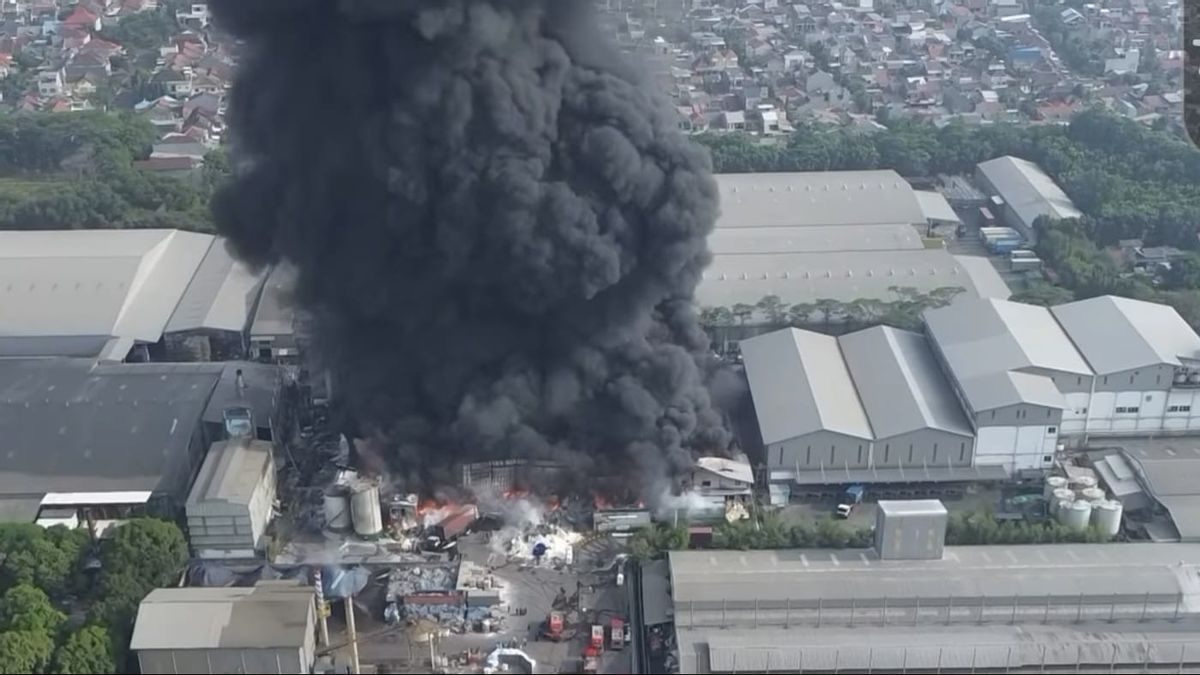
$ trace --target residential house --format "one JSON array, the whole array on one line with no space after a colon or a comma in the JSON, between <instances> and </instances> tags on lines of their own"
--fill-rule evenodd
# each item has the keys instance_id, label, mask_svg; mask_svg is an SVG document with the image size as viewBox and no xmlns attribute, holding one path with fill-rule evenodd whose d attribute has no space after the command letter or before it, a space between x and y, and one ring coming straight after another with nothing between
<instances>
[{"instance_id":1,"label":"residential house","mask_svg":"<svg viewBox=\"0 0 1200 675\"><path fill-rule=\"evenodd\" d=\"M189 96L192 92L192 76L190 72L184 72L167 69L163 69L154 75L152 79L153 83L161 86L167 95L176 97L185 96Z\"/></svg>"},{"instance_id":2,"label":"residential house","mask_svg":"<svg viewBox=\"0 0 1200 675\"><path fill-rule=\"evenodd\" d=\"M198 181L200 176L200 170L203 164L203 160L194 157L186 156L184 157L164 157L152 158L133 162L133 167L138 170L161 175L174 177L186 181Z\"/></svg>"},{"instance_id":3,"label":"residential house","mask_svg":"<svg viewBox=\"0 0 1200 675\"><path fill-rule=\"evenodd\" d=\"M82 3L75 5L74 9L62 22L63 27L76 27L84 29L88 31L99 31L101 28L101 17L96 13L88 10Z\"/></svg>"},{"instance_id":4,"label":"residential house","mask_svg":"<svg viewBox=\"0 0 1200 675\"><path fill-rule=\"evenodd\" d=\"M58 96L64 92L65 82L65 75L62 69L39 72L37 78L37 84L38 94L43 97Z\"/></svg>"}]
</instances>

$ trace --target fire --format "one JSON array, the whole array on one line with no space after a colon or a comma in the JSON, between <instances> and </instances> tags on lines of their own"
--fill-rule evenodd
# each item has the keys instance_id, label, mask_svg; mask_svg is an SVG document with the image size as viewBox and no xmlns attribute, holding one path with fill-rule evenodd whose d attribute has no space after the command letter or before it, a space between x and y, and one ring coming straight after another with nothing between
<instances>
[{"instance_id":1,"label":"fire","mask_svg":"<svg viewBox=\"0 0 1200 675\"><path fill-rule=\"evenodd\" d=\"M594 505L596 509L607 509L613 506L612 502L601 494L595 493L593 494L594 500Z\"/></svg>"},{"instance_id":2,"label":"fire","mask_svg":"<svg viewBox=\"0 0 1200 675\"><path fill-rule=\"evenodd\" d=\"M448 512L456 510L462 505L452 500L439 500L432 498L425 498L420 501L416 509L416 514L422 516L433 511L444 511Z\"/></svg>"},{"instance_id":3,"label":"fire","mask_svg":"<svg viewBox=\"0 0 1200 675\"><path fill-rule=\"evenodd\" d=\"M546 503L547 510L553 512L558 511L561 506L561 502L557 496L551 496L547 498Z\"/></svg>"},{"instance_id":4,"label":"fire","mask_svg":"<svg viewBox=\"0 0 1200 675\"><path fill-rule=\"evenodd\" d=\"M529 490L521 488L510 488L503 493L504 499L515 500L525 498L530 494Z\"/></svg>"}]
</instances>

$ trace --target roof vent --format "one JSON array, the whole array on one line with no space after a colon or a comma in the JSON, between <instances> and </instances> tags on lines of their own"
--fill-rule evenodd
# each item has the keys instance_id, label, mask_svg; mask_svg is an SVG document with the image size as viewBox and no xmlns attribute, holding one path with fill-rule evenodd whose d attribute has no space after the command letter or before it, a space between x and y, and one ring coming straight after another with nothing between
<instances>
[{"instance_id":1,"label":"roof vent","mask_svg":"<svg viewBox=\"0 0 1200 675\"><path fill-rule=\"evenodd\" d=\"M874 276L874 272L873 269L869 269L871 270L868 270L867 275L868 277L872 277Z\"/></svg>"},{"instance_id":2,"label":"roof vent","mask_svg":"<svg viewBox=\"0 0 1200 675\"><path fill-rule=\"evenodd\" d=\"M915 274L915 268L910 268L910 276L914 276Z\"/></svg>"},{"instance_id":3,"label":"roof vent","mask_svg":"<svg viewBox=\"0 0 1200 675\"><path fill-rule=\"evenodd\" d=\"M853 271L849 269L847 269L847 277L853 277Z\"/></svg>"},{"instance_id":4,"label":"roof vent","mask_svg":"<svg viewBox=\"0 0 1200 675\"><path fill-rule=\"evenodd\" d=\"M789 279L790 277L790 273L786 271L784 273L783 271L782 278L785 279Z\"/></svg>"},{"instance_id":5,"label":"roof vent","mask_svg":"<svg viewBox=\"0 0 1200 675\"><path fill-rule=\"evenodd\" d=\"M720 280L727 280L727 275L724 273L723 272L720 276Z\"/></svg>"},{"instance_id":6,"label":"roof vent","mask_svg":"<svg viewBox=\"0 0 1200 675\"><path fill-rule=\"evenodd\" d=\"M793 185L789 185L788 184L787 189L789 192L793 192L794 191L794 187Z\"/></svg>"},{"instance_id":7,"label":"roof vent","mask_svg":"<svg viewBox=\"0 0 1200 675\"><path fill-rule=\"evenodd\" d=\"M742 273L741 275L741 279L743 280L747 280L748 278L747 274L746 273Z\"/></svg>"},{"instance_id":8,"label":"roof vent","mask_svg":"<svg viewBox=\"0 0 1200 675\"><path fill-rule=\"evenodd\" d=\"M774 186L769 186L768 189L769 192L774 192L775 190Z\"/></svg>"},{"instance_id":9,"label":"roof vent","mask_svg":"<svg viewBox=\"0 0 1200 675\"><path fill-rule=\"evenodd\" d=\"M830 278L832 277L831 270L826 270L826 278Z\"/></svg>"}]
</instances>

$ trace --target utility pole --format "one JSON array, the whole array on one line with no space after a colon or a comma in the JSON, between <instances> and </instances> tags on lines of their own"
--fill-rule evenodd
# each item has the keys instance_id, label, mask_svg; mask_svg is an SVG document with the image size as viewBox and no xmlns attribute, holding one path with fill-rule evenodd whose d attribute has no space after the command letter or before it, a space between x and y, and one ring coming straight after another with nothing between
<instances>
[{"instance_id":1,"label":"utility pole","mask_svg":"<svg viewBox=\"0 0 1200 675\"><path fill-rule=\"evenodd\" d=\"M361 671L360 666L355 619L354 609L352 597L348 595L345 599L345 606L348 634L348 638L350 642L352 674L359 675Z\"/></svg>"},{"instance_id":2,"label":"utility pole","mask_svg":"<svg viewBox=\"0 0 1200 675\"><path fill-rule=\"evenodd\" d=\"M319 623L320 641L321 646L328 647L330 642L327 619L329 613L329 607L324 597L323 589L322 576L320 569L314 570L314 583L316 592L317 608L317 615Z\"/></svg>"}]
</instances>

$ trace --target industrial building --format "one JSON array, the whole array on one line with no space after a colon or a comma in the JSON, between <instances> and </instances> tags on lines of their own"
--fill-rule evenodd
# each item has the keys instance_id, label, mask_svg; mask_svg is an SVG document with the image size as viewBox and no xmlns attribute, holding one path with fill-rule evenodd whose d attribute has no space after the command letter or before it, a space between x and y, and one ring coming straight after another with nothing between
<instances>
[{"instance_id":1,"label":"industrial building","mask_svg":"<svg viewBox=\"0 0 1200 675\"><path fill-rule=\"evenodd\" d=\"M0 304L5 310L0 317L0 357L81 357L112 361L212 361L239 359L247 356L249 332L264 284L266 270L253 270L234 259L222 238L182 230L137 230L0 231Z\"/></svg>"},{"instance_id":2,"label":"industrial building","mask_svg":"<svg viewBox=\"0 0 1200 675\"><path fill-rule=\"evenodd\" d=\"M922 335L882 326L836 337L798 329L781 330L742 341L742 352L771 480L801 485L864 482L911 482L994 479L1006 478L1004 470L975 468L972 430Z\"/></svg>"},{"instance_id":3,"label":"industrial building","mask_svg":"<svg viewBox=\"0 0 1200 675\"><path fill-rule=\"evenodd\" d=\"M714 256L696 291L697 304L709 307L731 307L737 304L753 305L769 294L777 296L787 305L811 303L819 299L895 301L901 297L895 289L906 288L925 294L941 289L961 289L961 297L1009 297L1008 288L987 260L952 255L942 247L928 248L921 237L930 223L942 223L954 213L938 193L918 193L894 171L722 174L716 176L721 196L721 215L708 243Z\"/></svg>"},{"instance_id":4,"label":"industrial building","mask_svg":"<svg viewBox=\"0 0 1200 675\"><path fill-rule=\"evenodd\" d=\"M1097 436L1143 436L1186 432L1200 428L1200 419L1191 412L1200 407L1200 338L1171 307L1106 295L1049 308L993 299L976 299L924 312L925 336L881 326L836 337L789 328L742 341L741 349L771 480L799 484L996 480L1025 471L1043 471L1053 465L1058 447L1080 445Z\"/></svg>"},{"instance_id":5,"label":"industrial building","mask_svg":"<svg viewBox=\"0 0 1200 675\"><path fill-rule=\"evenodd\" d=\"M255 587L201 588L166 588L153 590L140 604L130 646L137 657L140 672L145 674L220 673L311 673L315 662L316 611L313 586L292 581L260 581Z\"/></svg>"},{"instance_id":6,"label":"industrial building","mask_svg":"<svg viewBox=\"0 0 1200 675\"><path fill-rule=\"evenodd\" d=\"M103 523L145 512L172 515L185 504L193 477L211 443L225 438L228 410L248 411L255 436L270 439L275 421L282 381L278 367L250 363L108 364L82 359L0 359L0 429L6 430L0 444L0 522L34 522L45 508L61 519L70 511L82 522Z\"/></svg>"},{"instance_id":7,"label":"industrial building","mask_svg":"<svg viewBox=\"0 0 1200 675\"><path fill-rule=\"evenodd\" d=\"M877 529L877 546L870 550L672 551L665 569L670 596L661 593L663 570L651 567L644 571L643 598L647 620L673 621L682 673L789 672L1132 672L1188 672L1200 667L1200 587L1194 581L1200 569L1200 544L1080 544L944 547L937 537L944 532L945 512L937 502L892 503Z\"/></svg>"},{"instance_id":8,"label":"industrial building","mask_svg":"<svg viewBox=\"0 0 1200 675\"><path fill-rule=\"evenodd\" d=\"M195 555L200 558L253 558L266 550L266 530L271 521L276 493L276 478L272 443L248 439L233 439L219 442L210 447L189 494L186 505L188 539Z\"/></svg>"},{"instance_id":9,"label":"industrial building","mask_svg":"<svg viewBox=\"0 0 1200 675\"><path fill-rule=\"evenodd\" d=\"M999 214L1007 226L1017 230L1030 242L1036 242L1035 220L1042 216L1054 219L1079 218L1082 214L1070 199L1054 181L1034 163L1014 156L1004 156L978 164L976 170L976 181L993 199L992 205L999 207Z\"/></svg>"}]
</instances>

